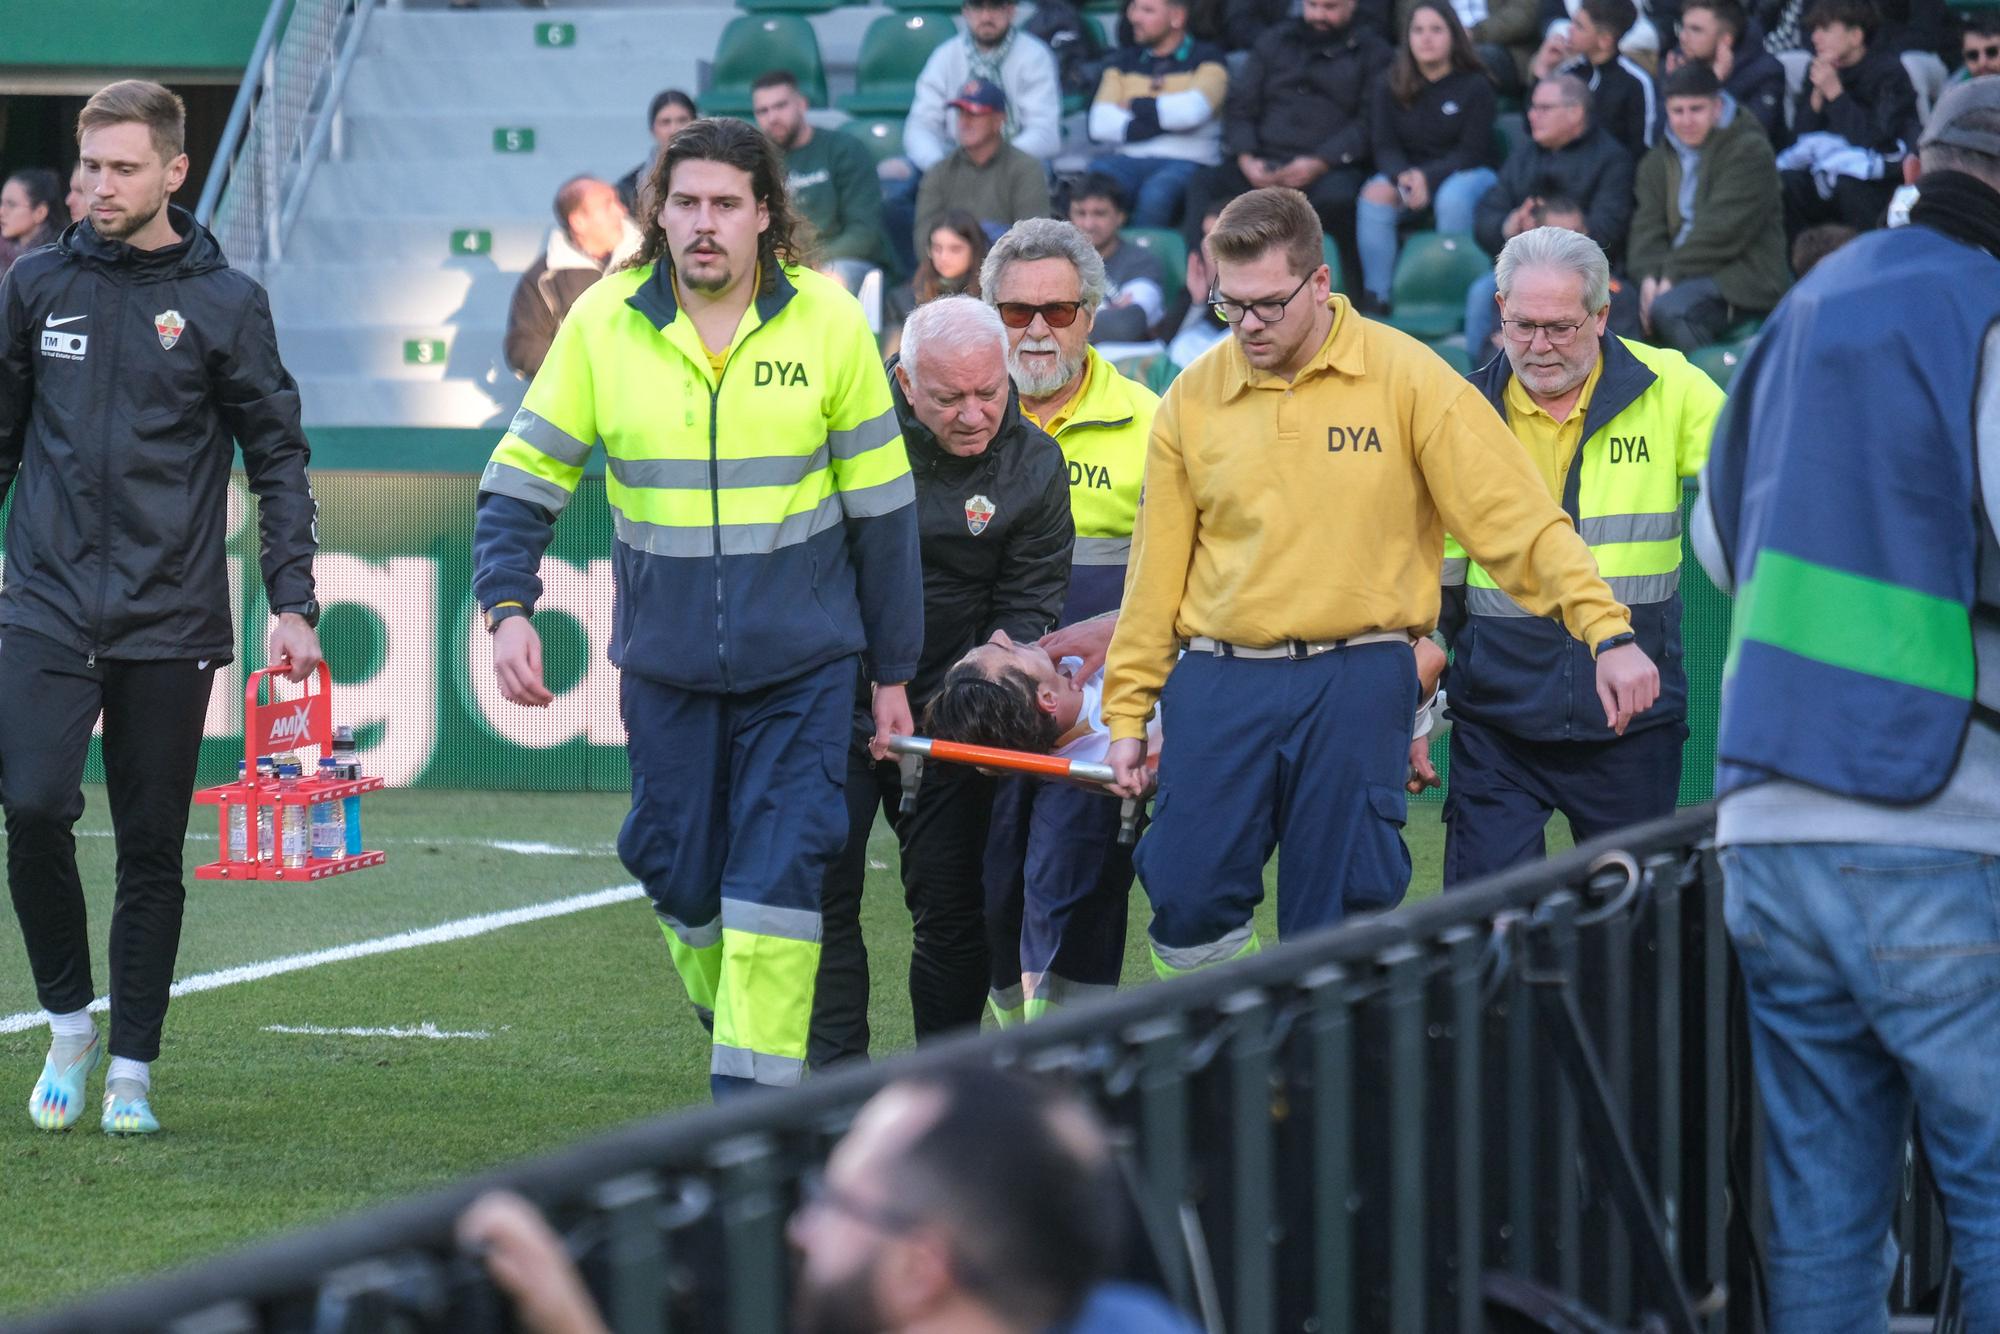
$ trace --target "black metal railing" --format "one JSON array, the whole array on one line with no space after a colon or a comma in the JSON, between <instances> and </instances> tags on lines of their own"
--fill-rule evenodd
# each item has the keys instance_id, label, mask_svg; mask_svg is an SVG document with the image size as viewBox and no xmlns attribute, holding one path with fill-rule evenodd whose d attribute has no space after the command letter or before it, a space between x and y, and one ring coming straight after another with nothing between
<instances>
[{"instance_id":1,"label":"black metal railing","mask_svg":"<svg viewBox=\"0 0 2000 1334\"><path fill-rule=\"evenodd\" d=\"M1708 808L1699 808L1391 914L1367 918L1171 984L1137 988L1006 1033L974 1036L724 1107L690 1111L122 1291L30 1324L31 1329L462 1330L504 1327L497 1295L450 1243L453 1218L484 1188L506 1184L542 1204L565 1233L612 1325L622 1333L782 1329L790 1271L783 1233L801 1170L819 1161L859 1104L891 1077L935 1061L990 1060L1051 1072L1089 1092L1116 1128L1135 1216L1133 1274L1154 1281L1216 1331L1471 1331L1485 1328L1485 1293L1524 1279L1584 1303L1618 1328L1756 1331L1754 1115L1747 1084ZM1914 1188L1904 1214L1906 1300L1935 1289L1944 1271L1934 1207Z\"/></svg>"}]
</instances>

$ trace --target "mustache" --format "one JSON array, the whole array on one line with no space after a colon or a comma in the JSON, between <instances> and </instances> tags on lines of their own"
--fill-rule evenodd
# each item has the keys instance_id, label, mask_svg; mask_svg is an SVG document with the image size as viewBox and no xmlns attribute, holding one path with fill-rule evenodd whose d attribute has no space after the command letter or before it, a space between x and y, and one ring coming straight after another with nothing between
<instances>
[{"instance_id":1,"label":"mustache","mask_svg":"<svg viewBox=\"0 0 2000 1334\"><path fill-rule=\"evenodd\" d=\"M1060 346L1053 337L1043 338L1028 337L1023 339L1017 348L1017 352L1054 353L1060 353Z\"/></svg>"}]
</instances>

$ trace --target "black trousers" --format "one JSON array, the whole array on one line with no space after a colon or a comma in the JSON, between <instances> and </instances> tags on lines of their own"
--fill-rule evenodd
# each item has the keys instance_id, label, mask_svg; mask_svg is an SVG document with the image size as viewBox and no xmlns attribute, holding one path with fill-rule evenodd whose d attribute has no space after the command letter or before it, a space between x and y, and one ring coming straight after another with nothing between
<instances>
[{"instance_id":1,"label":"black trousers","mask_svg":"<svg viewBox=\"0 0 2000 1334\"><path fill-rule=\"evenodd\" d=\"M873 724L858 715L855 742L850 746L846 795L850 822L847 846L825 879L822 897L822 950L809 1037L808 1062L813 1070L867 1056L869 970L859 922L869 839L878 809L885 812L898 841L902 880L913 927L909 988L915 1032L919 1042L981 1022L987 988L988 958L982 870L996 781L966 766L932 761L926 765L915 809L907 816L900 813L901 777L896 761L872 761L865 746Z\"/></svg>"},{"instance_id":2,"label":"black trousers","mask_svg":"<svg viewBox=\"0 0 2000 1334\"><path fill-rule=\"evenodd\" d=\"M116 892L110 934L111 1055L142 1061L157 1059L185 906L183 854L203 727L216 665L209 662L96 660L36 635L14 631L0 637L0 804L6 816L8 882L42 1007L58 1014L82 1009L94 999L86 904L76 863L73 826L84 810L81 778L93 724L103 714L103 758L116 846Z\"/></svg>"},{"instance_id":3,"label":"black trousers","mask_svg":"<svg viewBox=\"0 0 2000 1334\"><path fill-rule=\"evenodd\" d=\"M1863 232L1882 225L1888 206L1901 180L1900 175L1879 180L1861 180L1842 176L1836 180L1831 198L1821 199L1810 171L1796 169L1780 172L1787 241L1789 245L1803 229L1820 223L1839 222Z\"/></svg>"}]
</instances>

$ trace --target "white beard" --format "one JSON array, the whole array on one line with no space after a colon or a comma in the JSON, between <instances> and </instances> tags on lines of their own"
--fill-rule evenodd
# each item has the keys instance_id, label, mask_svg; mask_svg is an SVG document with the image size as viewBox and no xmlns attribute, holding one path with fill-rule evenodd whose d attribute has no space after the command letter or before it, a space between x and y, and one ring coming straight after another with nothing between
<instances>
[{"instance_id":1,"label":"white beard","mask_svg":"<svg viewBox=\"0 0 2000 1334\"><path fill-rule=\"evenodd\" d=\"M1055 340L1024 339L1020 345L1009 350L1008 363L1010 374L1019 393L1027 398L1041 398L1055 393L1079 373L1083 365L1083 357L1072 358L1064 355ZM1023 365L1019 355L1022 351L1053 352L1056 358L1052 367L1044 372Z\"/></svg>"}]
</instances>

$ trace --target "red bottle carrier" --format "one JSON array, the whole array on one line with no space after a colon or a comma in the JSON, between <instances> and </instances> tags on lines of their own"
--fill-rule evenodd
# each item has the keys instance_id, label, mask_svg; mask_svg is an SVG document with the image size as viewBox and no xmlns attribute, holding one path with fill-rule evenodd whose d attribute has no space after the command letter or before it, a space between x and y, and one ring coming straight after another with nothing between
<instances>
[{"instance_id":1,"label":"red bottle carrier","mask_svg":"<svg viewBox=\"0 0 2000 1334\"><path fill-rule=\"evenodd\" d=\"M387 858L382 851L368 851L332 858L308 857L303 866L283 866L280 851L284 807L307 807L325 800L340 800L380 790L385 784L379 776L333 782L306 777L288 789L257 784L257 757L290 751L316 758L330 753L333 736L330 668L322 661L302 697L286 700L275 698L279 670L268 668L251 673L245 688L245 780L197 791L195 802L218 807L221 860L196 867L198 880L314 881L383 864ZM246 807L251 860L239 861L230 859L230 811ZM260 847L260 810L271 809L275 846ZM267 679L272 682L272 700L261 701Z\"/></svg>"}]
</instances>

